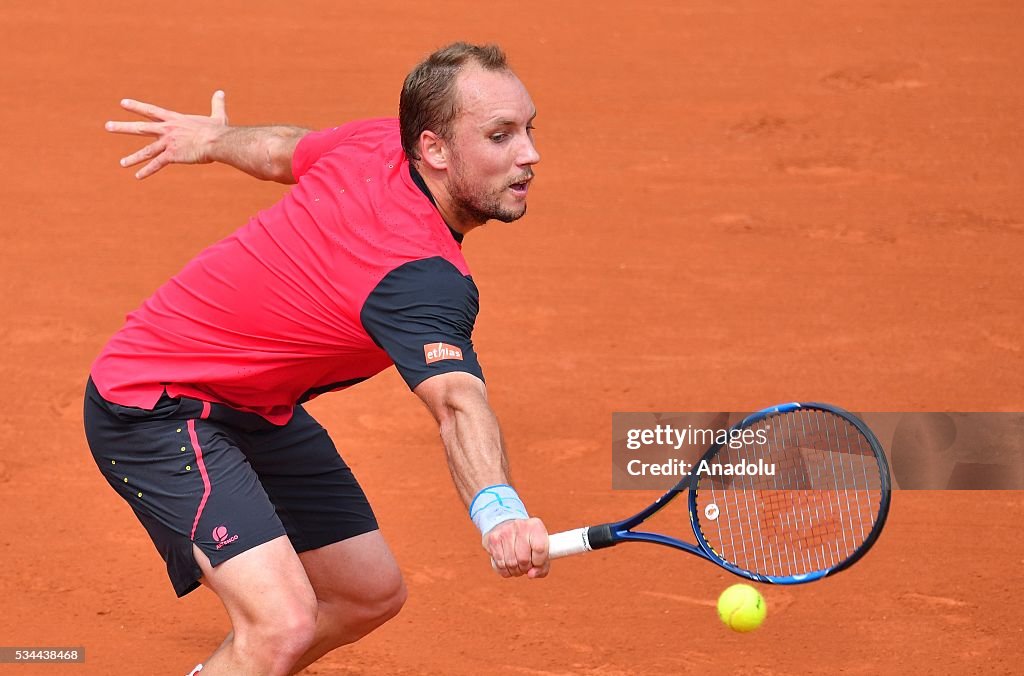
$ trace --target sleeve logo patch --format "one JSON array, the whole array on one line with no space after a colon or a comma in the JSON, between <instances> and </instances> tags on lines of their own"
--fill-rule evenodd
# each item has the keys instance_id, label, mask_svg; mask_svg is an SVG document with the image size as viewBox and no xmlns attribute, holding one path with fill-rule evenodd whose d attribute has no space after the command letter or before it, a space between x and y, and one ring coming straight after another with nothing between
<instances>
[{"instance_id":1,"label":"sleeve logo patch","mask_svg":"<svg viewBox=\"0 0 1024 676\"><path fill-rule=\"evenodd\" d=\"M443 360L463 360L463 354L461 349L452 345L440 343L435 343L427 344L423 346L426 363L431 364Z\"/></svg>"}]
</instances>

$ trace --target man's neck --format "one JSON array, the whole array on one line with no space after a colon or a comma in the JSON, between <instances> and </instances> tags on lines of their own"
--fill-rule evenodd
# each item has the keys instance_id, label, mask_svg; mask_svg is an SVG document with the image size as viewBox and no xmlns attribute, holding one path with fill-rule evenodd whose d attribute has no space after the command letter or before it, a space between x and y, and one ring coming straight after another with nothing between
<instances>
[{"instance_id":1,"label":"man's neck","mask_svg":"<svg viewBox=\"0 0 1024 676\"><path fill-rule=\"evenodd\" d=\"M443 219L451 230L459 235L459 242L468 232L482 224L474 221L454 207L454 203L441 176L418 162L410 161L410 169L414 179L418 176L425 187L431 200Z\"/></svg>"}]
</instances>

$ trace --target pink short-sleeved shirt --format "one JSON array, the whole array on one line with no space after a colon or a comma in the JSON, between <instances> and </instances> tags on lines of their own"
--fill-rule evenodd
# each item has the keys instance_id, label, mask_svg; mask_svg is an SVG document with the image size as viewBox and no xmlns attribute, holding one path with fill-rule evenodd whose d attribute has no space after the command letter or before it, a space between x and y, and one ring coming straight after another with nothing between
<instances>
[{"instance_id":1,"label":"pink short-sleeved shirt","mask_svg":"<svg viewBox=\"0 0 1024 676\"><path fill-rule=\"evenodd\" d=\"M459 369L482 376L471 341L479 298L459 245L401 150L397 119L381 119L356 122L308 135L299 142L292 161L297 184L286 196L223 240L205 249L131 314L95 360L90 374L103 397L117 404L151 409L162 394L193 397L256 413L279 425L289 421L293 405L323 392L343 388L374 375L395 362L410 388L435 374Z\"/></svg>"}]
</instances>

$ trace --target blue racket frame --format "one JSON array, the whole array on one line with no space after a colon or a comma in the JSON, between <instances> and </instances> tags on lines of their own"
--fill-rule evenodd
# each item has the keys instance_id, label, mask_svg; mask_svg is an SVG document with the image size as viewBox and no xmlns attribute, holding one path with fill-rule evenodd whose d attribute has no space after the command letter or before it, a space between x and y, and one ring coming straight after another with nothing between
<instances>
[{"instance_id":1,"label":"blue racket frame","mask_svg":"<svg viewBox=\"0 0 1024 676\"><path fill-rule=\"evenodd\" d=\"M648 507L629 518L599 527L605 533L594 533L592 528L591 541L606 541L594 547L609 546L623 542L647 542L682 550L709 560L738 576L758 582L783 585L807 583L835 574L851 566L869 550L880 534L886 521L891 500L891 485L889 465L881 445L873 433L859 418L845 410L829 404L792 402L774 406L754 413L732 426L729 430L742 430L772 415L800 410L819 410L838 415L852 424L866 437L879 464L881 496L878 517L866 539L850 556L835 566L803 574L784 576L771 576L755 573L739 567L720 557L707 542L700 530L696 488L699 476L695 474L684 478ZM669 503L680 493L689 490L688 506L691 526L698 544L689 543L673 537L657 533L630 530L642 523ZM723 445L719 443L711 446L701 459L710 461Z\"/></svg>"}]
</instances>

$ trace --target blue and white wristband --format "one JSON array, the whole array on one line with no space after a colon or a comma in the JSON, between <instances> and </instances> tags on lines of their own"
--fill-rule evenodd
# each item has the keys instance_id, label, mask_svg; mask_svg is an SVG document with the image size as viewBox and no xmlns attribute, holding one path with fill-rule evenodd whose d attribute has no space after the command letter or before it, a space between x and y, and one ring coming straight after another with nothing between
<instances>
[{"instance_id":1,"label":"blue and white wristband","mask_svg":"<svg viewBox=\"0 0 1024 676\"><path fill-rule=\"evenodd\" d=\"M530 518L523 503L514 489L510 485L500 484L486 487L477 493L470 506L470 517L481 533L485 534L497 525L508 520Z\"/></svg>"}]
</instances>

